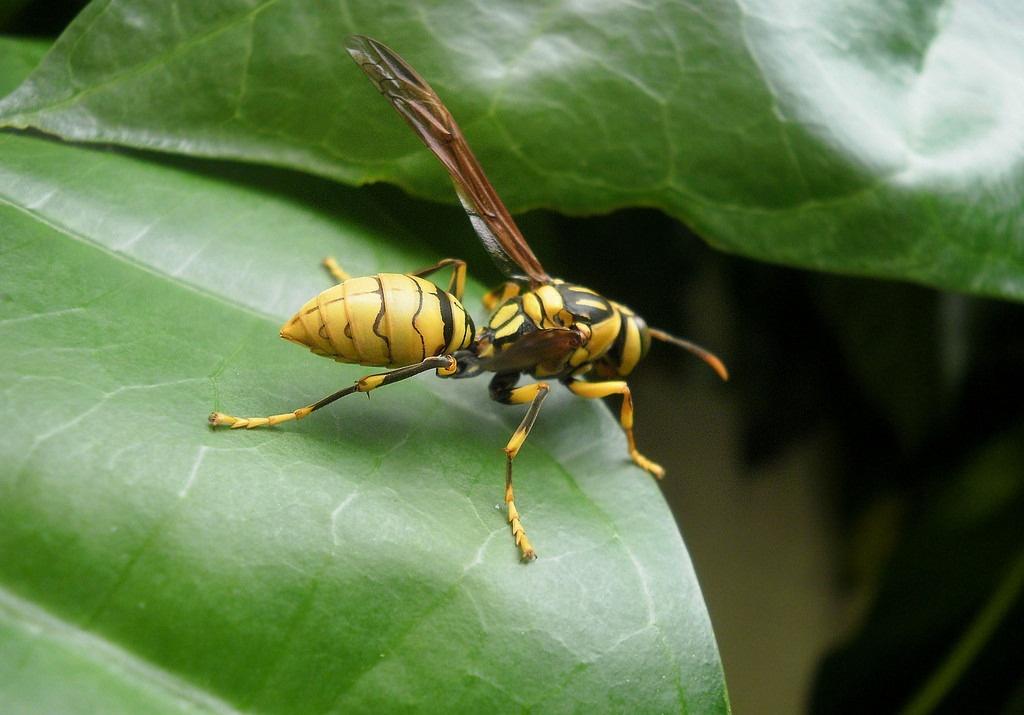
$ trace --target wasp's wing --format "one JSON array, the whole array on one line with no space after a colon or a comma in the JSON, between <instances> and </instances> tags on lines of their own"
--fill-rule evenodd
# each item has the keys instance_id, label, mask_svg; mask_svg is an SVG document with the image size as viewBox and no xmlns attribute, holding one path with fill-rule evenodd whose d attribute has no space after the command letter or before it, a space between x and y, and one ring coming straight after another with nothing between
<instances>
[{"instance_id":1,"label":"wasp's wing","mask_svg":"<svg viewBox=\"0 0 1024 715\"><path fill-rule=\"evenodd\" d=\"M513 278L527 278L535 284L548 284L551 280L526 242L511 216L485 175L452 116L436 93L401 57L381 43L362 35L353 35L346 39L346 49L355 61L442 163L450 174L457 192L475 230L494 260L505 274Z\"/></svg>"},{"instance_id":2,"label":"wasp's wing","mask_svg":"<svg viewBox=\"0 0 1024 715\"><path fill-rule=\"evenodd\" d=\"M481 362L485 370L496 372L530 371L538 367L547 373L555 374L560 372L571 355L582 343L582 335L575 330L564 328L551 328L528 333L518 338L506 348L497 353L492 357Z\"/></svg>"}]
</instances>

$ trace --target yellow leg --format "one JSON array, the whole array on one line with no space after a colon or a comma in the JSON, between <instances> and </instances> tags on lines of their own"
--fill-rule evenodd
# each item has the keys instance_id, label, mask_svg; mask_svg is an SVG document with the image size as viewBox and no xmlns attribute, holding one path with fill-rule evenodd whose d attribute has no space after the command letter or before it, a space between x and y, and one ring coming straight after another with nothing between
<instances>
[{"instance_id":1,"label":"yellow leg","mask_svg":"<svg viewBox=\"0 0 1024 715\"><path fill-rule=\"evenodd\" d=\"M446 258L433 265L413 272L410 275L421 277L425 277L450 265L453 269L449 284L446 290L455 296L458 300L462 301L466 278L466 262L460 259L452 258Z\"/></svg>"},{"instance_id":2,"label":"yellow leg","mask_svg":"<svg viewBox=\"0 0 1024 715\"><path fill-rule=\"evenodd\" d=\"M532 560L537 556L522 526L520 515L515 505L512 481L512 469L513 461L523 444L536 420L541 406L549 391L549 387L546 383L540 382L510 390L502 401L508 404L522 404L530 401L530 406L522 421L509 440L504 449L507 457L506 471L505 500L507 507L507 516L516 544L519 548L523 560Z\"/></svg>"},{"instance_id":3,"label":"yellow leg","mask_svg":"<svg viewBox=\"0 0 1024 715\"><path fill-rule=\"evenodd\" d=\"M323 259L323 265L339 283L349 280L351 276L341 268L341 267L333 257L327 257Z\"/></svg>"},{"instance_id":4,"label":"yellow leg","mask_svg":"<svg viewBox=\"0 0 1024 715\"><path fill-rule=\"evenodd\" d=\"M516 296L520 293L520 289L519 285L511 281L507 281L485 294L483 298L482 302L486 310L491 311L511 298Z\"/></svg>"},{"instance_id":5,"label":"yellow leg","mask_svg":"<svg viewBox=\"0 0 1024 715\"><path fill-rule=\"evenodd\" d=\"M436 369L440 375L450 375L457 369L457 362L450 354L428 358L417 364L382 373L370 375L362 378L352 385L324 398L317 402L295 410L291 412L263 417L250 417L242 418L215 411L208 418L211 425L218 426L228 426L234 429L244 428L251 429L256 427L276 425L288 421L301 419L309 414L343 397L356 392L369 392L381 386L399 381L431 369Z\"/></svg>"},{"instance_id":6,"label":"yellow leg","mask_svg":"<svg viewBox=\"0 0 1024 715\"><path fill-rule=\"evenodd\" d=\"M621 394L623 398L620 414L620 423L626 435L628 448L630 456L636 464L660 480L664 475L665 471L661 466L645 457L637 450L633 433L633 407L630 389L625 381L611 381L591 383L579 380L566 383L569 389L578 396L589 399L601 398L616 394Z\"/></svg>"}]
</instances>

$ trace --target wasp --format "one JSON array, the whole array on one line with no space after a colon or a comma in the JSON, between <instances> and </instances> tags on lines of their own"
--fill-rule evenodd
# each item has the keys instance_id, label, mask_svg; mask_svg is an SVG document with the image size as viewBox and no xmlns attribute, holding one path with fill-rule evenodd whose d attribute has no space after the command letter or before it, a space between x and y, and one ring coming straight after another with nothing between
<instances>
[{"instance_id":1,"label":"wasp","mask_svg":"<svg viewBox=\"0 0 1024 715\"><path fill-rule=\"evenodd\" d=\"M725 380L729 375L719 358L695 344L648 326L636 312L588 288L551 277L535 256L470 149L458 125L437 94L398 54L370 37L357 35L347 38L346 51L447 170L475 232L508 280L483 297L491 316L479 330L462 303L467 263L451 257L418 271L351 278L332 257L323 263L338 283L308 301L280 330L281 337L340 362L393 369L369 375L314 403L280 415L241 418L215 411L208 419L214 425L249 429L301 419L347 395L368 392L430 370L444 378L463 378L493 372L489 388L491 399L506 405L528 405L525 415L504 448L506 458L504 499L511 532L524 561L536 556L515 503L512 478L514 461L534 425L552 383L558 381L577 396L590 399L621 395L619 419L633 463L660 479L664 469L638 451L633 434L634 410L630 389L625 379L649 350L652 339L680 346L704 360ZM446 290L426 277L446 268L452 272ZM519 386L523 374L536 380Z\"/></svg>"}]
</instances>

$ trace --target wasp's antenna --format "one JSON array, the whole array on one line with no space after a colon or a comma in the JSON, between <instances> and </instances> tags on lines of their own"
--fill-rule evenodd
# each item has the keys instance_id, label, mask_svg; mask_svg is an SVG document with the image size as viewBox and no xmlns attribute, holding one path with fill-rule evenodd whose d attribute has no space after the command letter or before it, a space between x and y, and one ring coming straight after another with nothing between
<instances>
[{"instance_id":1,"label":"wasp's antenna","mask_svg":"<svg viewBox=\"0 0 1024 715\"><path fill-rule=\"evenodd\" d=\"M651 328L649 331L650 336L655 339L672 344L685 349L698 357L708 364L719 376L723 381L727 381L729 378L728 370L719 358L707 350L687 340L679 338L657 329Z\"/></svg>"}]
</instances>

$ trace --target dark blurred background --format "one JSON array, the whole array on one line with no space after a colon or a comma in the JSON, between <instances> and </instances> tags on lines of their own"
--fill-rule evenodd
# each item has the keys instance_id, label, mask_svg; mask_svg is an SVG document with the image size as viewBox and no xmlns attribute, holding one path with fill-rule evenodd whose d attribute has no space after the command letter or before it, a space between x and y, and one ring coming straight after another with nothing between
<instances>
[{"instance_id":1,"label":"dark blurred background","mask_svg":"<svg viewBox=\"0 0 1024 715\"><path fill-rule=\"evenodd\" d=\"M655 326L696 341L724 358L733 377L725 384L699 360L669 345L657 344L632 377L638 447L668 469L662 484L694 562L719 643L733 707L737 713L1024 712L1024 404L1020 387L1024 359L1024 309L1017 305L870 279L819 274L763 264L717 253L678 222L654 210L630 209L599 217L574 218L539 210L517 218L546 269L627 304ZM477 244L439 229L459 219L460 209L411 201L394 188L368 188L378 203L402 203L404 221L440 255L461 255L477 280L495 285L501 278Z\"/></svg>"},{"instance_id":2,"label":"dark blurred background","mask_svg":"<svg viewBox=\"0 0 1024 715\"><path fill-rule=\"evenodd\" d=\"M1024 713L1024 369L1024 310L1018 305L861 278L819 275L717 254L677 222L653 210L624 210L608 216L578 219L537 211L519 219L547 269L628 304L658 328L692 339L723 357L733 377L724 385L701 362L669 346L658 344L630 381L634 387L639 447L669 471L663 485L694 561L721 650L732 702L737 713L949 712ZM443 226L459 208L423 205L388 187L372 187L378 201L396 204L437 254L463 255L480 281L496 284L500 277L467 235L437 237L421 219L438 211ZM0 32L55 38L84 4L72 0L10 1L0 4Z\"/></svg>"},{"instance_id":3,"label":"dark blurred background","mask_svg":"<svg viewBox=\"0 0 1024 715\"><path fill-rule=\"evenodd\" d=\"M536 234L551 230L550 245L540 249L548 269L572 271L572 279L614 295L659 327L693 339L723 356L733 375L725 386L701 362L658 345L632 379L640 447L669 470L663 486L691 552L719 642L733 705L738 713L843 712L1024 712L1024 407L1020 388L1024 355L1024 312L1019 305L946 293L911 285L809 273L716 254L677 222L654 211L630 210L599 218L573 219L541 214L526 218Z\"/></svg>"}]
</instances>

